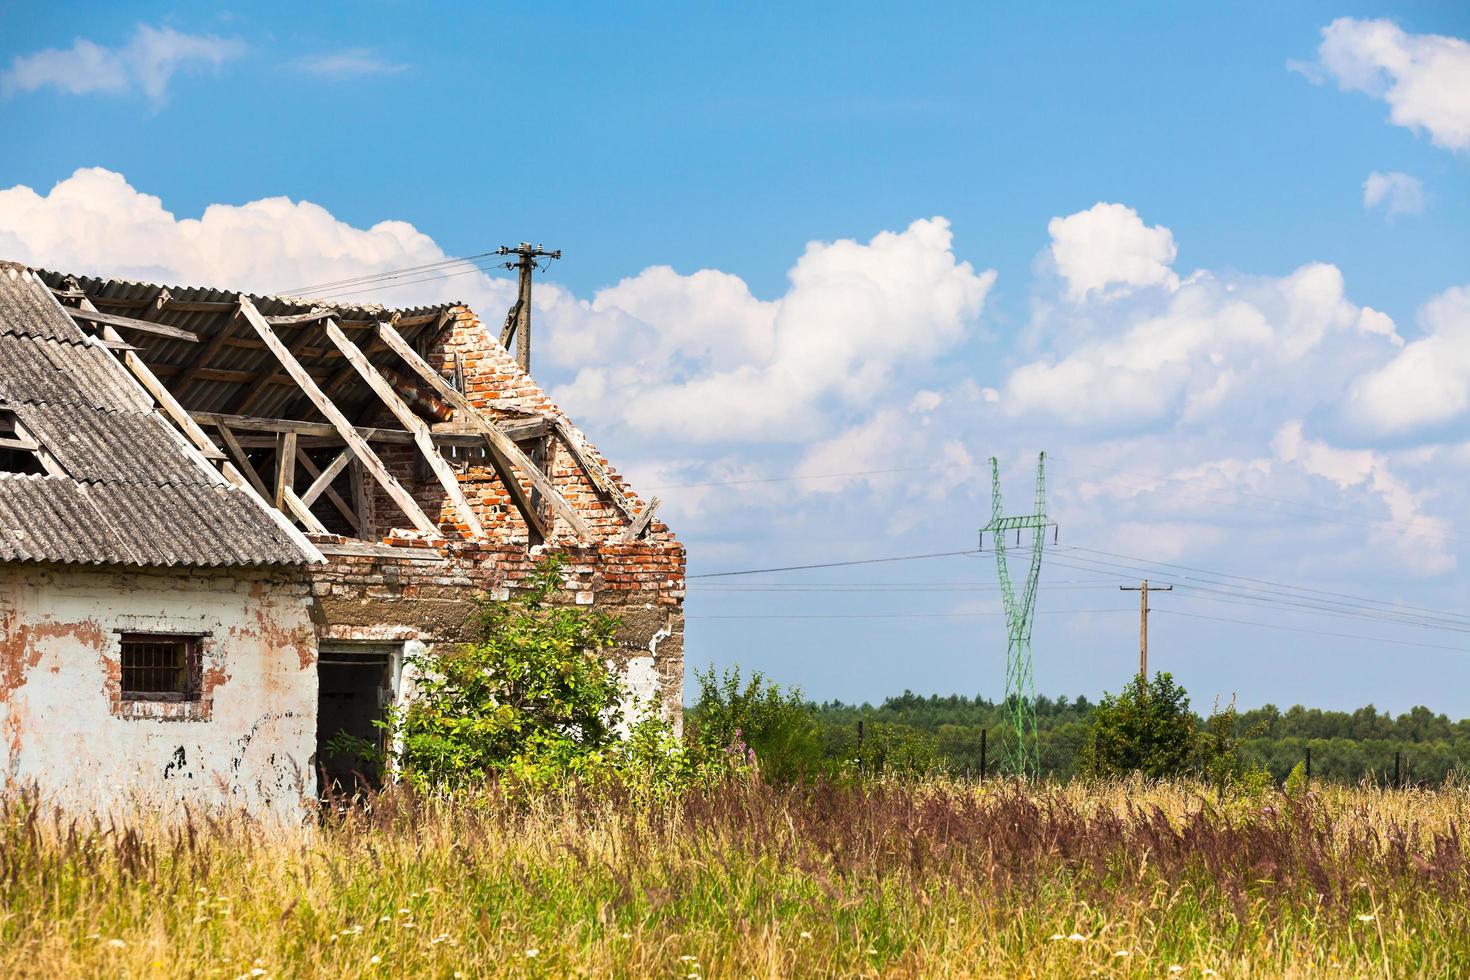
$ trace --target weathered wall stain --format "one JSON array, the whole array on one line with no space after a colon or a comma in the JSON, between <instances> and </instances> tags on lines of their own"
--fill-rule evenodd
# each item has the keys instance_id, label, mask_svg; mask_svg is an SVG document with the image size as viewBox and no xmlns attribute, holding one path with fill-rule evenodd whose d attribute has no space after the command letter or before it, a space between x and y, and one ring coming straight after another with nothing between
<instances>
[{"instance_id":1,"label":"weathered wall stain","mask_svg":"<svg viewBox=\"0 0 1470 980\"><path fill-rule=\"evenodd\" d=\"M0 618L5 630L0 695L0 778L38 785L58 802L97 808L127 799L164 801L183 798L264 812L296 813L314 788L309 779L317 706L316 647L308 587L302 574L223 570L132 571L31 567L7 577ZM120 637L123 632L168 632L201 636L201 697L195 701L128 700L121 697Z\"/></svg>"}]
</instances>

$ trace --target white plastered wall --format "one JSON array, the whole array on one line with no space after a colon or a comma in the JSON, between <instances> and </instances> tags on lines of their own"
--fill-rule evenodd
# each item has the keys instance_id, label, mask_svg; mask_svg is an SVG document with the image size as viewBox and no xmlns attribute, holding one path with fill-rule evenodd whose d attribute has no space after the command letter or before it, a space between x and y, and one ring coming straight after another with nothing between
<instances>
[{"instance_id":1,"label":"white plastered wall","mask_svg":"<svg viewBox=\"0 0 1470 980\"><path fill-rule=\"evenodd\" d=\"M318 689L316 644L304 583L236 570L156 573L10 565L0 568L0 779L12 785L35 785L45 797L71 807L104 809L135 804L160 805L180 801L294 818L316 786L311 767L315 748ZM125 632L202 633L202 699L191 703L141 702L120 700L120 633Z\"/></svg>"}]
</instances>

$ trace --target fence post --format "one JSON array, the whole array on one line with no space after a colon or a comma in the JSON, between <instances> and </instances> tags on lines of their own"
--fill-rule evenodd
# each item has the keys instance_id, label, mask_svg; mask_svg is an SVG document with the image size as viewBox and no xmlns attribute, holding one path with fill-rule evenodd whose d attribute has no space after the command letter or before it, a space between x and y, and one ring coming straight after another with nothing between
<instances>
[{"instance_id":1,"label":"fence post","mask_svg":"<svg viewBox=\"0 0 1470 980\"><path fill-rule=\"evenodd\" d=\"M860 718L857 722L857 763L859 772L863 771L863 756L862 756L864 741L864 721Z\"/></svg>"},{"instance_id":2,"label":"fence post","mask_svg":"<svg viewBox=\"0 0 1470 980\"><path fill-rule=\"evenodd\" d=\"M1395 756L1394 779L1393 786L1396 790L1402 788L1401 775L1401 752L1396 749Z\"/></svg>"},{"instance_id":3,"label":"fence post","mask_svg":"<svg viewBox=\"0 0 1470 980\"><path fill-rule=\"evenodd\" d=\"M1309 744L1305 751L1305 772L1306 782L1309 786L1312 773L1311 756L1311 749Z\"/></svg>"},{"instance_id":4,"label":"fence post","mask_svg":"<svg viewBox=\"0 0 1470 980\"><path fill-rule=\"evenodd\" d=\"M982 782L986 779L987 773L987 729L982 728L981 733L980 756L980 778Z\"/></svg>"}]
</instances>

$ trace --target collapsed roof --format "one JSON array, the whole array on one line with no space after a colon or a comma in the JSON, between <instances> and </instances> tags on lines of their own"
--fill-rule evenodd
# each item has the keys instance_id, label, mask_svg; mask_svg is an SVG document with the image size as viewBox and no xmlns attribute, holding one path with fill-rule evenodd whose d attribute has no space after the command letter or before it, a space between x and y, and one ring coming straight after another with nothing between
<instances>
[{"instance_id":1,"label":"collapsed roof","mask_svg":"<svg viewBox=\"0 0 1470 980\"><path fill-rule=\"evenodd\" d=\"M57 473L0 475L19 512L0 501L0 539L23 530L40 504L22 498L27 492L54 501L84 493L97 518L58 523L46 546L23 551L0 540L0 560L96 561L141 564L241 564L307 560L321 556L305 535L364 536L360 504L364 479L387 495L417 536L439 538L445 531L379 457L392 447L413 447L426 477L438 480L461 533L473 538L487 534L446 457L477 453L494 471L533 544L560 533L582 543L608 534L590 527L585 503L571 504L550 477L544 447L554 439L563 445L602 507L616 517L616 540L631 541L650 533L657 500L642 505L543 395L540 408L516 398L470 404L461 377L448 378L425 359L426 351L464 308L456 304L399 309L96 278L4 265L8 288L0 297L0 335L7 344L49 345L46 365L30 371L24 355L6 356L0 366L0 415L13 404L31 443L61 431L96 448L47 458ZM145 502L89 489L103 484L158 489L148 502L158 511L144 524ZM511 363L505 372L515 390L540 390ZM105 540L93 540L75 524L110 528ZM138 521L100 511L125 504ZM176 501L179 486L209 487ZM205 512L202 500L211 501L229 513Z\"/></svg>"}]
</instances>

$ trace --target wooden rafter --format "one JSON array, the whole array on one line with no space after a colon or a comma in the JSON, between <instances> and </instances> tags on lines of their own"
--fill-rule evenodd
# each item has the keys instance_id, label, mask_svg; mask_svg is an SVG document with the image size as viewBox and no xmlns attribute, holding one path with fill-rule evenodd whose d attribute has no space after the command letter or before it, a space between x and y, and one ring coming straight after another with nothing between
<instances>
[{"instance_id":1,"label":"wooden rafter","mask_svg":"<svg viewBox=\"0 0 1470 980\"><path fill-rule=\"evenodd\" d=\"M630 521L635 519L635 512L627 497L597 460L565 422L559 418L554 420L555 430L574 458L596 488L612 501L617 508Z\"/></svg>"},{"instance_id":2,"label":"wooden rafter","mask_svg":"<svg viewBox=\"0 0 1470 980\"><path fill-rule=\"evenodd\" d=\"M271 492L252 464L244 450L233 433L226 426L218 426L217 431L238 468L245 476L262 499L269 500L272 496Z\"/></svg>"},{"instance_id":3,"label":"wooden rafter","mask_svg":"<svg viewBox=\"0 0 1470 980\"><path fill-rule=\"evenodd\" d=\"M413 413L389 383L368 361L366 356L330 318L326 323L327 335L368 385L403 426L411 432L422 456L452 501L474 536L483 537L485 533L478 516L465 497L452 468L435 447L428 424Z\"/></svg>"},{"instance_id":4,"label":"wooden rafter","mask_svg":"<svg viewBox=\"0 0 1470 980\"><path fill-rule=\"evenodd\" d=\"M297 460L297 436L295 432L284 432L278 438L275 469L275 493L276 507L286 510L286 497L294 488L294 477Z\"/></svg>"},{"instance_id":5,"label":"wooden rafter","mask_svg":"<svg viewBox=\"0 0 1470 980\"><path fill-rule=\"evenodd\" d=\"M300 364L247 297L241 296L239 301L242 314L321 414L328 419L367 470L423 534L438 535L438 528L394 477L365 440L357 434L354 426L322 392L305 368Z\"/></svg>"},{"instance_id":6,"label":"wooden rafter","mask_svg":"<svg viewBox=\"0 0 1470 980\"><path fill-rule=\"evenodd\" d=\"M485 439L497 471L527 522L533 526L541 520L515 476L518 469L568 523L580 539L588 539L591 535L587 525L550 481L497 425L472 405L466 397L447 382L388 324L379 324L379 336L416 373L433 387L451 406L464 415L466 420L479 428Z\"/></svg>"},{"instance_id":7,"label":"wooden rafter","mask_svg":"<svg viewBox=\"0 0 1470 980\"><path fill-rule=\"evenodd\" d=\"M112 314L101 313L84 297L81 301L92 308L65 308L74 318L172 339L198 343L199 338L195 333L175 327L146 320Z\"/></svg>"},{"instance_id":8,"label":"wooden rafter","mask_svg":"<svg viewBox=\"0 0 1470 980\"><path fill-rule=\"evenodd\" d=\"M303 524L310 533L323 534L328 533L326 528L311 512L309 508L292 489L286 488L283 494L283 502L287 511Z\"/></svg>"},{"instance_id":9,"label":"wooden rafter","mask_svg":"<svg viewBox=\"0 0 1470 980\"><path fill-rule=\"evenodd\" d=\"M298 449L298 460L313 480L306 493L302 494L302 500L309 507L313 505L318 496L325 495L356 533L361 534L363 522L358 512L341 497L330 484L336 474L333 470L339 463L349 467L353 460L350 448L344 450L329 466L326 470L320 470L304 450ZM361 473L362 466L352 466L349 473ZM325 476L326 484L321 483Z\"/></svg>"},{"instance_id":10,"label":"wooden rafter","mask_svg":"<svg viewBox=\"0 0 1470 980\"><path fill-rule=\"evenodd\" d=\"M621 535L619 540L624 543L635 541L649 526L654 515L662 500L654 496Z\"/></svg>"},{"instance_id":11,"label":"wooden rafter","mask_svg":"<svg viewBox=\"0 0 1470 980\"><path fill-rule=\"evenodd\" d=\"M313 481L301 496L304 502L311 504L324 491L330 488L331 484L341 473L352 460L351 449L343 449L325 468L315 472ZM298 450L298 455L303 464L313 470L315 466L303 450Z\"/></svg>"}]
</instances>

